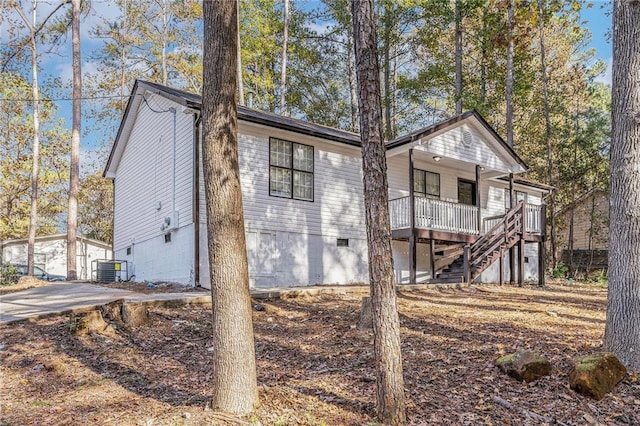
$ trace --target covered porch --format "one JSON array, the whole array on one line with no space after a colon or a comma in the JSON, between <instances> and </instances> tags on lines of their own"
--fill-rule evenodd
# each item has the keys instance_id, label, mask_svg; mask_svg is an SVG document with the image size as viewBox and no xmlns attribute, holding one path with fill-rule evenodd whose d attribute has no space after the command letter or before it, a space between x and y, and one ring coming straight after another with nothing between
<instances>
[{"instance_id":1,"label":"covered porch","mask_svg":"<svg viewBox=\"0 0 640 426\"><path fill-rule=\"evenodd\" d=\"M393 240L406 242L404 256L408 255L405 271L409 271L408 282L416 283L417 245L421 244L421 253L428 252L431 273L428 282L434 282L447 260L455 271L449 278L458 282L469 282L478 277L488 266L504 257L509 259L510 280L514 279L514 271L518 271L518 281L523 282L524 246L526 242L537 243L540 262L537 269L540 283L543 279L545 213L542 197L547 190L524 186L517 176L528 168L516 154L474 110L444 122L418 131L404 138L390 142L387 146L390 182L389 207ZM486 245L487 233L494 240L504 234L503 243ZM500 282L505 277L501 259Z\"/></svg>"}]
</instances>

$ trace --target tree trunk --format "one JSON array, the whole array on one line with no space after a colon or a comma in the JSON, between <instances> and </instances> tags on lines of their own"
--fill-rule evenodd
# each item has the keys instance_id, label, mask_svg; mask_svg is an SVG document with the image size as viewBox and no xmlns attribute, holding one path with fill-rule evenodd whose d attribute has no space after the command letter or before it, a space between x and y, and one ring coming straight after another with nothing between
<instances>
[{"instance_id":1,"label":"tree trunk","mask_svg":"<svg viewBox=\"0 0 640 426\"><path fill-rule=\"evenodd\" d=\"M34 133L33 138L32 168L31 177L31 198L27 258L27 275L33 276L34 264L35 240L37 225L38 175L39 177L39 153L40 149L39 134L39 97L38 78L37 55L36 37L37 17L37 0L33 0L32 7L31 39L30 46L32 57L31 65L32 67L32 85L33 107L33 129ZM28 21L24 22L28 25Z\"/></svg>"},{"instance_id":2,"label":"tree trunk","mask_svg":"<svg viewBox=\"0 0 640 426\"><path fill-rule=\"evenodd\" d=\"M161 66L162 84L166 86L168 82L167 55L166 52L167 51L168 37L168 5L167 0L163 0L162 3L162 31L161 62Z\"/></svg>"},{"instance_id":3,"label":"tree trunk","mask_svg":"<svg viewBox=\"0 0 640 426\"><path fill-rule=\"evenodd\" d=\"M613 12L613 74L611 162L610 242L608 300L604 344L606 350L613 352L629 369L640 370L640 279L640 187L638 183L640 179L640 83L637 72L640 67L640 39L637 33L640 20L640 1L614 1Z\"/></svg>"},{"instance_id":4,"label":"tree trunk","mask_svg":"<svg viewBox=\"0 0 640 426\"><path fill-rule=\"evenodd\" d=\"M539 23L540 60L543 88L543 95L545 126L545 140L547 160L548 183L553 184L555 180L553 155L551 135L552 137L552 126L550 118L549 91L548 74L547 72L544 31L544 11L543 0L538 0ZM552 259L552 268L557 267L556 229L555 224L556 220L555 203L555 195L552 191L549 198L548 209L550 229L550 247Z\"/></svg>"},{"instance_id":5,"label":"tree trunk","mask_svg":"<svg viewBox=\"0 0 640 426\"><path fill-rule=\"evenodd\" d=\"M455 0L455 58L456 80L456 115L462 114L463 105L462 104L462 91L463 87L462 72L462 35L461 0Z\"/></svg>"},{"instance_id":6,"label":"tree trunk","mask_svg":"<svg viewBox=\"0 0 640 426\"><path fill-rule=\"evenodd\" d=\"M203 164L207 205L207 220L209 259L213 308L213 408L226 412L241 414L249 413L258 403L255 354L246 251L243 211L239 173L237 142L237 107L235 100L237 85L237 9L235 1L209 1L204 1L203 112Z\"/></svg>"},{"instance_id":7,"label":"tree trunk","mask_svg":"<svg viewBox=\"0 0 640 426\"><path fill-rule=\"evenodd\" d=\"M348 45L347 44L348 53L347 51L350 98L351 126L351 132L359 132L358 121L358 110L357 87L357 81L354 56L353 20L350 7L347 6L349 21L349 25L347 29Z\"/></svg>"},{"instance_id":8,"label":"tree trunk","mask_svg":"<svg viewBox=\"0 0 640 426\"><path fill-rule=\"evenodd\" d=\"M76 248L77 226L79 181L80 143L81 121L81 105L82 89L80 43L80 14L81 0L72 0L72 42L73 92L72 119L71 156L70 169L70 178L68 200L67 231L67 280L73 280L77 279L77 264Z\"/></svg>"},{"instance_id":9,"label":"tree trunk","mask_svg":"<svg viewBox=\"0 0 640 426\"><path fill-rule=\"evenodd\" d=\"M394 7L392 3L384 2L383 5L384 9L383 22L383 62L383 70L384 88L383 97L384 101L382 106L384 113L384 120L385 136L389 141L392 137L393 132L392 127L392 114L391 107L392 103L391 84L391 62L390 58L391 38L393 24L392 19L392 8Z\"/></svg>"},{"instance_id":10,"label":"tree trunk","mask_svg":"<svg viewBox=\"0 0 640 426\"><path fill-rule=\"evenodd\" d=\"M514 22L514 0L507 0L507 11L508 17L507 21L508 39L506 62L506 122L507 144L512 148L514 144L513 127L513 72Z\"/></svg>"},{"instance_id":11,"label":"tree trunk","mask_svg":"<svg viewBox=\"0 0 640 426\"><path fill-rule=\"evenodd\" d=\"M237 58L238 64L237 68L238 94L238 101L240 105L245 105L243 78L242 60L241 49L240 24L239 4L240 3L236 2L237 25L238 29L237 34Z\"/></svg>"},{"instance_id":12,"label":"tree trunk","mask_svg":"<svg viewBox=\"0 0 640 426\"><path fill-rule=\"evenodd\" d=\"M284 0L284 24L283 35L282 52L281 77L280 100L280 112L282 115L286 115L286 93L287 87L286 83L287 69L287 50L288 40L289 18L289 0Z\"/></svg>"},{"instance_id":13,"label":"tree trunk","mask_svg":"<svg viewBox=\"0 0 640 426\"><path fill-rule=\"evenodd\" d=\"M359 90L360 126L362 143L364 196L368 247L368 255L374 331L374 345L377 385L377 413L383 423L389 425L406 424L405 401L402 368L399 325L391 249L391 236L388 205L388 189L386 160L382 124L382 112L380 98L380 87L376 32L373 0L352 0L351 4L354 29L356 68Z\"/></svg>"}]
</instances>

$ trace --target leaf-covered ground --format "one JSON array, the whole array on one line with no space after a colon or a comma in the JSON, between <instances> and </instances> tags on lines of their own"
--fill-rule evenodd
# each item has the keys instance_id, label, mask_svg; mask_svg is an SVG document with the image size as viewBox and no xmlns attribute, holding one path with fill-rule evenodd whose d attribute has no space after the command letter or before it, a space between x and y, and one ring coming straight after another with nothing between
<instances>
[{"instance_id":1,"label":"leaf-covered ground","mask_svg":"<svg viewBox=\"0 0 640 426\"><path fill-rule=\"evenodd\" d=\"M374 407L375 386L371 332L357 330L361 294L343 294L259 302L267 309L254 313L261 406L251 415L238 421L209 410L211 368L210 307L152 308L150 325L131 330L119 328L116 336L75 336L67 316L55 317L33 322L0 326L1 383L0 388L1 425L20 425L200 425L204 424L321 425L375 424ZM599 288L551 286L545 289L487 286L466 288L401 292L399 297L406 391L410 424L419 425L523 425L540 423L526 415L527 411L548 417L559 424L640 425L640 380L632 371L610 395L597 402L576 394L568 388L567 377L573 357L599 351L604 329L606 291ZM554 365L553 375L526 386L500 373L492 363L499 355L524 347L544 353ZM508 409L493 400L496 396L519 408Z\"/></svg>"}]
</instances>

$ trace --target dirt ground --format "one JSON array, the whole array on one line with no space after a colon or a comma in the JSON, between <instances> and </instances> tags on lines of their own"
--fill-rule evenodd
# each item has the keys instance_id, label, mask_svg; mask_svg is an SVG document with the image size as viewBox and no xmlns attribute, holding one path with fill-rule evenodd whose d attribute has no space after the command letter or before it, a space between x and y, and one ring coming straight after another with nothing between
<instances>
[{"instance_id":1,"label":"dirt ground","mask_svg":"<svg viewBox=\"0 0 640 426\"><path fill-rule=\"evenodd\" d=\"M375 386L371 332L356 330L362 293L261 301L266 310L254 312L259 388L261 406L252 414L239 420L209 411L211 367L210 306L192 306L177 308L152 308L150 325L131 330L120 328L115 336L90 335L81 337L73 333L68 315L0 327L1 382L0 387L0 425L189 425L218 424L289 425L376 425L374 410ZM526 415L526 410L549 418L553 423L569 425L640 425L640 383L637 373L630 372L616 389L599 402L578 395L568 388L567 377L573 358L599 351L604 331L606 289L601 288L557 285L545 289L489 286L466 288L400 292L399 299L405 379L409 421L413 425L532 425L540 423ZM552 375L530 384L522 384L502 374L493 364L496 357L523 348L539 351L550 359L554 367ZM508 409L493 401L496 396L519 408Z\"/></svg>"}]
</instances>

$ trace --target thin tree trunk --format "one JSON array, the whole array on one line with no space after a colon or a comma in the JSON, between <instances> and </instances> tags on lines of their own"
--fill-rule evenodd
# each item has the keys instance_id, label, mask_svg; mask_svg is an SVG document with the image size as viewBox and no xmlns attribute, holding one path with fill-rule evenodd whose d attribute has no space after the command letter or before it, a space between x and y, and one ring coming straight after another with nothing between
<instances>
[{"instance_id":1,"label":"thin tree trunk","mask_svg":"<svg viewBox=\"0 0 640 426\"><path fill-rule=\"evenodd\" d=\"M284 115L286 114L286 94L287 86L286 82L287 70L287 50L288 40L289 18L289 0L284 0L284 23L283 36L281 76L280 103L280 113Z\"/></svg>"},{"instance_id":2,"label":"thin tree trunk","mask_svg":"<svg viewBox=\"0 0 640 426\"><path fill-rule=\"evenodd\" d=\"M462 35L461 0L455 0L455 58L456 80L456 115L462 114L462 92L463 88L462 71Z\"/></svg>"},{"instance_id":3,"label":"thin tree trunk","mask_svg":"<svg viewBox=\"0 0 640 426\"><path fill-rule=\"evenodd\" d=\"M506 62L506 121L507 143L512 148L514 144L513 127L513 70L514 26L514 0L507 0L507 11L508 17L507 21L508 33L508 40Z\"/></svg>"},{"instance_id":4,"label":"thin tree trunk","mask_svg":"<svg viewBox=\"0 0 640 426\"><path fill-rule=\"evenodd\" d=\"M354 29L356 68L359 90L360 126L362 143L364 196L368 245L368 256L372 303L374 335L374 348L377 384L377 413L382 422L387 425L401 425L406 423L405 400L402 370L399 324L391 248L391 236L388 206L388 194L387 169L382 124L382 112L380 100L380 86L376 31L373 0L351 0Z\"/></svg>"},{"instance_id":5,"label":"thin tree trunk","mask_svg":"<svg viewBox=\"0 0 640 426\"><path fill-rule=\"evenodd\" d=\"M486 99L486 90L487 68L487 40L486 9L483 9L482 14L482 32L481 41L482 45L481 50L480 78L480 104L483 105Z\"/></svg>"},{"instance_id":6,"label":"thin tree trunk","mask_svg":"<svg viewBox=\"0 0 640 426\"><path fill-rule=\"evenodd\" d=\"M32 85L33 107L33 129L34 133L33 138L32 168L31 179L31 198L27 258L27 275L33 275L34 265L35 240L37 225L38 175L39 177L39 153L40 149L39 132L39 93L38 80L37 57L36 34L35 29L37 25L37 0L33 0L32 7L31 37L30 46L32 57L31 65L32 67ZM24 22L29 25L27 21Z\"/></svg>"},{"instance_id":7,"label":"thin tree trunk","mask_svg":"<svg viewBox=\"0 0 640 426\"><path fill-rule=\"evenodd\" d=\"M348 53L347 51L350 98L351 126L351 131L355 132L359 132L358 117L357 81L354 54L353 18L352 17L351 9L348 5L347 7L349 19L349 24L347 28L348 46L347 45Z\"/></svg>"},{"instance_id":8,"label":"thin tree trunk","mask_svg":"<svg viewBox=\"0 0 640 426\"><path fill-rule=\"evenodd\" d=\"M78 278L77 271L76 240L77 236L78 195L79 189L80 136L81 128L81 105L82 89L80 43L80 14L81 0L72 0L72 56L73 78L72 130L71 149L70 178L68 200L67 231L67 280L74 280Z\"/></svg>"},{"instance_id":9,"label":"thin tree trunk","mask_svg":"<svg viewBox=\"0 0 640 426\"><path fill-rule=\"evenodd\" d=\"M552 125L550 117L549 92L548 74L547 72L544 31L544 11L543 0L538 0L539 22L540 60L543 88L544 118L545 116L545 140L547 160L548 183L552 185L555 179L552 145ZM555 197L555 193L553 192L549 196L548 208L550 231L550 248L552 259L552 268L557 267L556 226Z\"/></svg>"},{"instance_id":10,"label":"thin tree trunk","mask_svg":"<svg viewBox=\"0 0 640 426\"><path fill-rule=\"evenodd\" d=\"M168 81L167 58L166 52L167 48L168 40L168 27L167 16L168 14L167 7L168 9L167 0L162 0L162 18L163 22L162 31L162 38L161 61L161 68L162 84L166 86Z\"/></svg>"},{"instance_id":11,"label":"thin tree trunk","mask_svg":"<svg viewBox=\"0 0 640 426\"><path fill-rule=\"evenodd\" d=\"M237 69L238 91L238 100L240 105L245 105L244 90L243 79L242 58L241 51L242 53L241 47L240 24L239 1L236 2L237 25L238 29L237 34L237 61L238 65Z\"/></svg>"},{"instance_id":12,"label":"thin tree trunk","mask_svg":"<svg viewBox=\"0 0 640 426\"><path fill-rule=\"evenodd\" d=\"M628 367L634 370L640 370L640 279L640 187L638 183L640 178L640 83L637 72L640 67L640 39L637 33L640 20L640 1L628 1L616 0L613 6L613 71L611 163L611 174L609 283L604 345L606 349L613 352Z\"/></svg>"},{"instance_id":13,"label":"thin tree trunk","mask_svg":"<svg viewBox=\"0 0 640 426\"><path fill-rule=\"evenodd\" d=\"M126 107L127 101L126 72L127 51L126 50L127 43L128 29L128 1L124 0L124 10L122 24L122 33L120 42L121 46L120 58L121 62L120 67L121 65L121 96L120 94L121 99L120 103L121 109L121 114L123 114Z\"/></svg>"},{"instance_id":14,"label":"thin tree trunk","mask_svg":"<svg viewBox=\"0 0 640 426\"><path fill-rule=\"evenodd\" d=\"M203 108L203 163L207 204L207 220L209 259L213 308L213 409L239 414L249 413L258 403L254 340L250 298L243 211L239 173L237 129L237 106L235 100L237 89L237 7L235 1L222 1L204 0Z\"/></svg>"}]
</instances>

